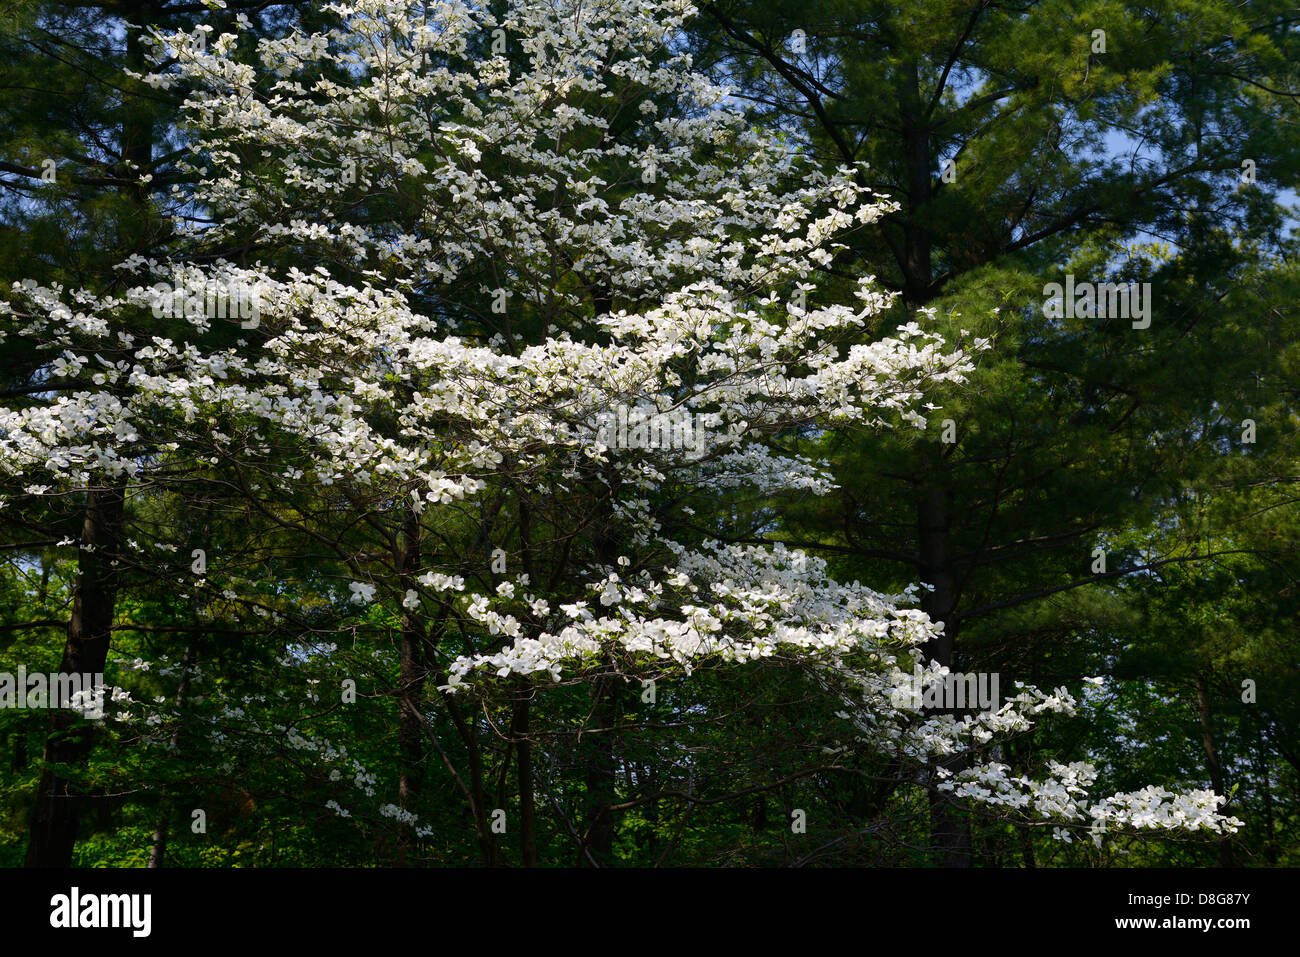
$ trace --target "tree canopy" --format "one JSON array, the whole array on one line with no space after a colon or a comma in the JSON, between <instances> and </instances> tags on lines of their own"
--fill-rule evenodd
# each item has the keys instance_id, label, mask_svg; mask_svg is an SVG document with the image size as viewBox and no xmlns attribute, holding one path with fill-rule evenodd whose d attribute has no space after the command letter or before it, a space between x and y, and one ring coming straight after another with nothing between
<instances>
[{"instance_id":1,"label":"tree canopy","mask_svg":"<svg viewBox=\"0 0 1300 957\"><path fill-rule=\"evenodd\" d=\"M1296 263L1286 191L1297 186L1295 14L1280 4L976 4L588 2L364 0L321 7L215 2L26 6L4 25L17 95L0 115L1 167L0 674L50 676L41 700L0 677L0 737L10 743L0 860L31 865L560 865L1288 863L1295 852L1295 701L1292 370ZM103 674L100 696L55 688L72 674Z\"/></svg>"}]
</instances>

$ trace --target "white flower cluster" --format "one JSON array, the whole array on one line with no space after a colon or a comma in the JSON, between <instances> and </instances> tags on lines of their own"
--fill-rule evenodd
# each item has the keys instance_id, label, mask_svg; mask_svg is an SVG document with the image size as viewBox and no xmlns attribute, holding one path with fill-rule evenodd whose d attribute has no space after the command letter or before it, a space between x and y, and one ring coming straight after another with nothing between
<instances>
[{"instance_id":1,"label":"white flower cluster","mask_svg":"<svg viewBox=\"0 0 1300 957\"><path fill-rule=\"evenodd\" d=\"M489 670L498 675L547 673L557 681L566 667L590 665L613 649L624 655L630 668L636 660L676 663L688 674L703 661L743 662L785 653L804 653L825 658L882 644L911 645L925 640L933 631L928 619L919 611L899 607L896 596L884 596L856 583L848 587L827 577L823 560L781 547L711 545L694 553L678 548L676 564L655 574L645 570L628 581L612 569L589 587L600 607L611 610L598 618L585 601L561 606L568 620L558 630L520 636L497 653L458 658L449 667L448 689L460 688L473 670ZM488 596L472 596L469 615L486 621Z\"/></svg>"},{"instance_id":2,"label":"white flower cluster","mask_svg":"<svg viewBox=\"0 0 1300 957\"><path fill-rule=\"evenodd\" d=\"M1064 687L1049 693L1017 682L1018 692L997 709L963 716L942 713L921 716L909 709L889 705L889 689L909 677L898 661L870 671L838 661L829 672L834 677L826 683L838 689L848 708L839 716L851 721L860 733L855 743L911 759L921 781L933 768L939 791L990 807L1019 812L1028 821L1066 822L1070 827L1056 829L1068 839L1070 828L1087 828L1099 847L1103 834L1169 828L1227 833L1236 830L1242 822L1217 812L1225 800L1207 789L1175 793L1153 786L1134 793L1095 797L1090 793L1098 771L1088 762L1049 762L1038 779L1013 774L1007 765L979 757L984 748L999 737L1028 731L1040 713L1075 714L1076 702ZM955 756L968 757L970 765L954 773L934 762ZM931 666L931 676L947 670Z\"/></svg>"},{"instance_id":3,"label":"white flower cluster","mask_svg":"<svg viewBox=\"0 0 1300 957\"><path fill-rule=\"evenodd\" d=\"M380 807L379 812L382 816L390 818L401 824L409 826L413 828L417 836L424 837L429 836L433 833L432 828L425 825L420 825L418 815L410 811L389 803Z\"/></svg>"}]
</instances>

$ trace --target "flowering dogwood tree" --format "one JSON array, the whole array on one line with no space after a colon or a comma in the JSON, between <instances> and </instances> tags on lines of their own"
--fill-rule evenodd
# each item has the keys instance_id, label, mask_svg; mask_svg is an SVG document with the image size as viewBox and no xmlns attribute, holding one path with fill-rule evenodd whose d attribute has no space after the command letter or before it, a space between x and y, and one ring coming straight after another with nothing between
<instances>
[{"instance_id":1,"label":"flowering dogwood tree","mask_svg":"<svg viewBox=\"0 0 1300 957\"><path fill-rule=\"evenodd\" d=\"M351 757L356 744L277 717L268 692L222 701L204 730L219 765L223 741L257 732L317 761L340 787L327 806L340 817L377 815L422 838L435 832L419 815L421 766L431 746L462 792L486 859L497 853L484 741L494 731L514 751L525 863L535 862L537 722L549 692L589 687L599 730L613 727L608 705L623 682L685 681L698 670L770 662L807 674L840 722L822 753L833 763L861 751L896 756L909 779L1009 817L1070 831L1232 829L1212 792L1093 795L1087 764L1050 764L1036 780L1010 777L995 748L1044 713L1072 711L1070 694L1026 688L982 713L922 715L898 701L920 647L936 630L912 599L833 579L822 560L794 550L725 541L727 497L828 493L831 484L817 463L780 453L778 437L794 429L925 428L927 388L962 379L984 342L946 344L916 321L874 340L864 332L889 301L866 277L848 301L831 301L815 282L843 230L868 228L892 208L845 169L832 179L813 174L783 137L756 128L673 47L690 5L672 0L516 0L502 17L471 3L368 0L331 6L332 30L252 43L239 28L153 36L160 69L148 82L186 90L195 183L176 256L127 260L117 294L18 285L5 309L6 335L47 351L49 391L0 409L0 463L15 496L65 495L117 481L129 499L165 489L184 503L186 484L201 469L295 544L317 548L330 572L288 596L252 572L222 563L223 542L208 542L202 569L177 575L165 536L143 546L126 537L119 557L177 578L177 593L207 616L250 615L266 621L286 671L299 673L304 717L341 686L390 690L398 702L397 788ZM608 853L614 754L588 782L590 822L574 843L593 861ZM145 738L166 743L179 703L121 702L110 722L151 722ZM398 650L340 651L343 634L393 621ZM144 316L168 317L167 335L140 334ZM970 758L957 774L934 762L959 752ZM314 603L333 609L325 625L304 610ZM438 715L447 715L455 743L440 739Z\"/></svg>"}]
</instances>

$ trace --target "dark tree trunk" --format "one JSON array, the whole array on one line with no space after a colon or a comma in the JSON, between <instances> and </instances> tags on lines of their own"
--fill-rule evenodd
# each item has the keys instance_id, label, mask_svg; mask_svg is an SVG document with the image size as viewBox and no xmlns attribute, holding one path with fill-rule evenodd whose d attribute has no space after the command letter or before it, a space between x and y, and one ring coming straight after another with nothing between
<instances>
[{"instance_id":1,"label":"dark tree trunk","mask_svg":"<svg viewBox=\"0 0 1300 957\"><path fill-rule=\"evenodd\" d=\"M517 782L520 809L521 853L524 867L537 867L535 798L533 785L531 743L529 739L530 703L526 686L513 706L512 737L515 743L517 758Z\"/></svg>"},{"instance_id":2,"label":"dark tree trunk","mask_svg":"<svg viewBox=\"0 0 1300 957\"><path fill-rule=\"evenodd\" d=\"M152 839L148 868L161 868L165 863L169 834L169 826L172 809L171 791L165 786L161 792L155 830ZM194 655L194 645L192 641L184 650L175 700L178 712L183 708L188 687L190 671ZM170 739L171 750L174 755L179 750L181 726L179 719Z\"/></svg>"},{"instance_id":3,"label":"dark tree trunk","mask_svg":"<svg viewBox=\"0 0 1300 957\"><path fill-rule=\"evenodd\" d=\"M953 650L957 628L955 611L956 597L956 579L951 546L951 520L949 495L943 488L932 487L923 492L918 513L918 538L922 580L933 589L922 594L921 607L934 622L943 626L943 634L927 643L924 650L927 660L951 668L953 664Z\"/></svg>"},{"instance_id":4,"label":"dark tree trunk","mask_svg":"<svg viewBox=\"0 0 1300 957\"><path fill-rule=\"evenodd\" d=\"M88 492L80 543L92 546L92 550L80 549L72 612L59 670L61 674L98 675L103 672L109 650L115 602L116 572L111 563L118 550L124 514L124 490L121 483ZM44 751L44 763L32 816L26 862L29 867L71 867L80 816L87 795L70 779L54 769L53 765L83 766L92 747L92 729L85 721L62 707L66 702L52 701L53 709Z\"/></svg>"},{"instance_id":5,"label":"dark tree trunk","mask_svg":"<svg viewBox=\"0 0 1300 957\"><path fill-rule=\"evenodd\" d=\"M419 609L404 609L401 626L399 661L399 718L398 733L399 755L399 800L401 808L406 809L417 800L422 789L424 763L426 754L423 711L429 660L426 633ZM421 528L418 514L408 504L403 514L399 560L400 573L399 581L403 596L416 588L416 578L422 562ZM399 863L404 866L415 839L413 833L404 827L398 838Z\"/></svg>"},{"instance_id":6,"label":"dark tree trunk","mask_svg":"<svg viewBox=\"0 0 1300 957\"><path fill-rule=\"evenodd\" d=\"M933 160L931 150L929 118L925 115L920 89L919 63L913 61L901 98L903 142L908 173L906 203L903 213L903 261L901 265L904 281L904 303L911 308L924 305L932 298L932 243L930 226L924 221L932 195Z\"/></svg>"},{"instance_id":7,"label":"dark tree trunk","mask_svg":"<svg viewBox=\"0 0 1300 957\"><path fill-rule=\"evenodd\" d=\"M617 681L610 676L599 680L593 688L594 704L590 728L597 732L592 738L586 764L587 814L587 829L582 862L600 867L606 867L613 863L613 843L614 831L611 807L616 801L616 765L614 736L608 729L614 727L617 717Z\"/></svg>"},{"instance_id":8,"label":"dark tree trunk","mask_svg":"<svg viewBox=\"0 0 1300 957\"><path fill-rule=\"evenodd\" d=\"M1213 733L1211 712L1207 685L1203 676L1196 676L1196 688L1198 712L1202 733L1202 741L1211 782L1214 793L1221 796L1225 794L1221 765ZM1218 841L1219 864L1223 867L1236 867L1236 862L1230 839L1226 836Z\"/></svg>"},{"instance_id":9,"label":"dark tree trunk","mask_svg":"<svg viewBox=\"0 0 1300 957\"><path fill-rule=\"evenodd\" d=\"M1275 830L1274 807L1271 784L1271 769L1269 765L1270 756L1266 747L1261 723L1256 721L1256 742L1255 755L1257 772L1260 778L1261 795L1265 817L1266 837L1265 850L1266 858L1270 866L1276 866L1278 853Z\"/></svg>"},{"instance_id":10,"label":"dark tree trunk","mask_svg":"<svg viewBox=\"0 0 1300 957\"><path fill-rule=\"evenodd\" d=\"M428 665L426 653L425 631L418 610L404 609L401 626L399 708L399 796L404 807L419 794L422 782L422 770L425 755L422 712ZM403 519L400 585L404 593L415 588L415 577L421 564L421 541L419 520L413 509L408 508Z\"/></svg>"},{"instance_id":11,"label":"dark tree trunk","mask_svg":"<svg viewBox=\"0 0 1300 957\"><path fill-rule=\"evenodd\" d=\"M931 227L927 220L934 189L934 162L931 123L922 94L919 62L912 61L899 91L900 117L907 174L907 190L902 218L903 241L900 266L903 277L903 300L908 309L923 306L934 296ZM927 660L952 668L956 628L956 579L952 553L950 504L943 457L938 456L926 466L930 473L920 487L917 506L919 566L923 582L934 589L922 598L922 607L933 621L944 624L944 634L928 643L924 650ZM928 794L930 808L931 844L942 867L963 867L971 865L970 825L945 795L934 787L934 776ZM931 770L933 776L940 767L955 773L963 765L960 757L937 763Z\"/></svg>"},{"instance_id":12,"label":"dark tree trunk","mask_svg":"<svg viewBox=\"0 0 1300 957\"><path fill-rule=\"evenodd\" d=\"M950 501L946 489L932 487L923 492L918 517L918 539L923 581L933 588L922 597L922 608L935 623L943 625L943 634L929 642L925 649L927 660L949 668L953 668L953 649L957 630L956 601L956 577L952 558ZM954 805L951 797L935 788L940 768L954 775L966 765L960 754L936 762L932 768L933 778L928 792L930 809L931 844L936 856L936 862L945 867L968 867L971 863L971 839L968 820Z\"/></svg>"},{"instance_id":13,"label":"dark tree trunk","mask_svg":"<svg viewBox=\"0 0 1300 957\"><path fill-rule=\"evenodd\" d=\"M501 862L499 846L491 829L490 812L487 802L482 753L475 721L468 720L453 696L445 696L444 700L457 730L466 748L470 777L466 788L477 839L484 864L489 867L498 866Z\"/></svg>"}]
</instances>

